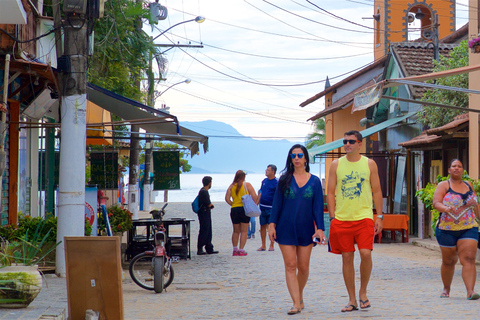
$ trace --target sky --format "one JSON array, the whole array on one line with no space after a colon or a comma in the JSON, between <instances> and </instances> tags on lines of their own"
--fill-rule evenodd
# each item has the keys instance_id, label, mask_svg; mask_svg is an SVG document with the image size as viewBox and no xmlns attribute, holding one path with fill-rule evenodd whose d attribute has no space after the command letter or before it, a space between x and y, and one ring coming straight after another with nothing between
<instances>
[{"instance_id":1,"label":"sky","mask_svg":"<svg viewBox=\"0 0 480 320\"><path fill-rule=\"evenodd\" d=\"M167 79L156 85L156 91L161 94L156 100L155 107L160 108L164 105L181 121L195 121L214 120L230 124L243 135L257 139L276 138L302 142L313 129L312 123L306 120L325 108L323 98L303 108L299 104L325 89L327 75L332 85L373 61L373 0L160 0L160 4L168 8L168 18L156 24L153 33L149 25L144 28L154 37L175 24L201 16L205 17L204 23L188 22L174 27L154 41L158 44L203 44L204 48L164 48L168 65L162 77ZM468 21L468 0L457 1L457 29ZM203 128L190 125L191 129L201 132ZM231 136L225 132L218 131L218 136ZM189 84L182 82L187 79L192 80Z\"/></svg>"}]
</instances>

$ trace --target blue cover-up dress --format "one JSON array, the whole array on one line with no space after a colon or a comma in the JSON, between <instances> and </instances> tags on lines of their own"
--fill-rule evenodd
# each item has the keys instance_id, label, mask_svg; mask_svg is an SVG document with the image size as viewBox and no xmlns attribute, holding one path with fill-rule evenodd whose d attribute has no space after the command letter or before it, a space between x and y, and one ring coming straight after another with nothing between
<instances>
[{"instance_id":1,"label":"blue cover-up dress","mask_svg":"<svg viewBox=\"0 0 480 320\"><path fill-rule=\"evenodd\" d=\"M284 193L278 184L274 197L271 216L269 223L276 223L276 241L280 244L284 245L307 246L313 243L312 237L315 232L315 223L318 229L325 230L323 217L324 213L324 203L322 186L319 178L312 174L307 182L301 189L297 184L293 175L290 185Z\"/></svg>"}]
</instances>

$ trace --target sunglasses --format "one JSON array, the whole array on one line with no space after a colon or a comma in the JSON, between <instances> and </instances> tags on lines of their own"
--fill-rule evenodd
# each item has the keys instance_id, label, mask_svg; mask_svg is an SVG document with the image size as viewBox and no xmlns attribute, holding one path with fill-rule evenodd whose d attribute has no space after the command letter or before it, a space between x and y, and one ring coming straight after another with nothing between
<instances>
[{"instance_id":1,"label":"sunglasses","mask_svg":"<svg viewBox=\"0 0 480 320\"><path fill-rule=\"evenodd\" d=\"M290 155L291 159L295 159L295 158L297 155L299 159L302 159L304 155L303 153L297 153L299 154L291 153Z\"/></svg>"},{"instance_id":2,"label":"sunglasses","mask_svg":"<svg viewBox=\"0 0 480 320\"><path fill-rule=\"evenodd\" d=\"M345 145L348 143L352 145L356 143L356 142L360 142L361 141L350 139L344 139L343 142L344 146Z\"/></svg>"}]
</instances>

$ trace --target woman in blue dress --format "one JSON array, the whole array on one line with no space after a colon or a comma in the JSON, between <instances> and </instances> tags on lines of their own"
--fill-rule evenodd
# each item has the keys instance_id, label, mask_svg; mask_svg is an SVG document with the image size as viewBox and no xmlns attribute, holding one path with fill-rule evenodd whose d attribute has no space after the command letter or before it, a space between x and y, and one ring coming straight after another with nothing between
<instances>
[{"instance_id":1,"label":"woman in blue dress","mask_svg":"<svg viewBox=\"0 0 480 320\"><path fill-rule=\"evenodd\" d=\"M327 240L324 234L324 203L322 187L319 177L309 173L309 158L307 150L303 145L295 144L289 151L285 168L278 184L274 198L271 216L269 223L269 240L278 242L284 261L287 287L293 302L293 306L287 314L298 314L304 308L303 297L303 290L308 280L310 259L314 239L318 239L321 244L326 244Z\"/></svg>"}]
</instances>

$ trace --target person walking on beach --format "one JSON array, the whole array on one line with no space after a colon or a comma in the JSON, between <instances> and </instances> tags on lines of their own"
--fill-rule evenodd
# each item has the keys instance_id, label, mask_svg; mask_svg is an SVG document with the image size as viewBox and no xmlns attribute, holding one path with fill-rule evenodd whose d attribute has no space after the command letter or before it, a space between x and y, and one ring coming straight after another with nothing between
<instances>
[{"instance_id":1,"label":"person walking on beach","mask_svg":"<svg viewBox=\"0 0 480 320\"><path fill-rule=\"evenodd\" d=\"M265 172L266 178L262 182L258 197L259 201L259 205L261 210L261 214L259 218L260 222L260 232L262 244L260 248L256 251L266 251L266 235L272 209L273 200L278 183L278 179L275 177L277 169L276 165L270 164L267 168ZM269 251L274 251L274 241L270 241Z\"/></svg>"},{"instance_id":2,"label":"person walking on beach","mask_svg":"<svg viewBox=\"0 0 480 320\"><path fill-rule=\"evenodd\" d=\"M448 169L449 180L440 182L437 186L433 196L433 206L440 214L435 230L435 235L439 244L442 253L441 276L444 287L440 297L448 299L450 295L451 285L455 271L455 266L459 258L462 265L462 277L466 288L468 300L476 300L480 298L480 295L474 291L476 279L476 268L475 264L478 240L478 224L475 218L480 218L477 197L473 189L473 184L469 181L463 181L462 178L464 171L461 160L455 159L451 161Z\"/></svg>"},{"instance_id":3,"label":"person walking on beach","mask_svg":"<svg viewBox=\"0 0 480 320\"><path fill-rule=\"evenodd\" d=\"M208 176L204 176L202 180L203 187L200 190L198 195L199 197L199 210L198 215L200 227L198 236L197 247L197 255L213 254L217 254L219 252L214 250L214 247L212 243L212 229L211 210L215 206L211 203L208 190L212 187L212 177ZM203 250L204 246L206 251Z\"/></svg>"},{"instance_id":4,"label":"person walking on beach","mask_svg":"<svg viewBox=\"0 0 480 320\"><path fill-rule=\"evenodd\" d=\"M353 130L345 133L343 142L346 155L332 162L329 171L327 186L327 203L330 219L329 252L342 255L343 271L343 276L349 299L348 304L340 311L347 312L358 310L355 291L354 246L356 242L360 253L361 262L360 267L360 287L359 294L360 308L365 309L371 306L367 296L367 288L372 269L372 255L374 236L382 231L383 225L382 205L383 201L378 172L376 163L372 160L360 155L363 136L357 131ZM372 194L374 203L378 214L375 223L373 219Z\"/></svg>"},{"instance_id":5,"label":"person walking on beach","mask_svg":"<svg viewBox=\"0 0 480 320\"><path fill-rule=\"evenodd\" d=\"M293 307L286 313L291 315L300 313L304 307L303 292L309 276L309 267L312 248L315 238L322 244L326 244L326 238L324 232L323 207L324 207L322 186L319 178L309 173L309 158L307 150L304 146L297 144L289 149L285 168L276 189L271 212L269 228L269 235L270 241L277 241L283 256L284 261L286 282L289 293L293 302Z\"/></svg>"},{"instance_id":6,"label":"person walking on beach","mask_svg":"<svg viewBox=\"0 0 480 320\"><path fill-rule=\"evenodd\" d=\"M248 228L250 220L250 217L246 216L243 206L242 199L241 197L247 193L251 195L254 202L257 202L257 196L255 191L251 184L247 182L245 182L246 172L238 170L235 175L234 180L227 190L225 197L225 201L231 206L231 211L230 215L233 226L232 240L233 250L233 256L245 256L248 254L244 249L247 239Z\"/></svg>"}]
</instances>

